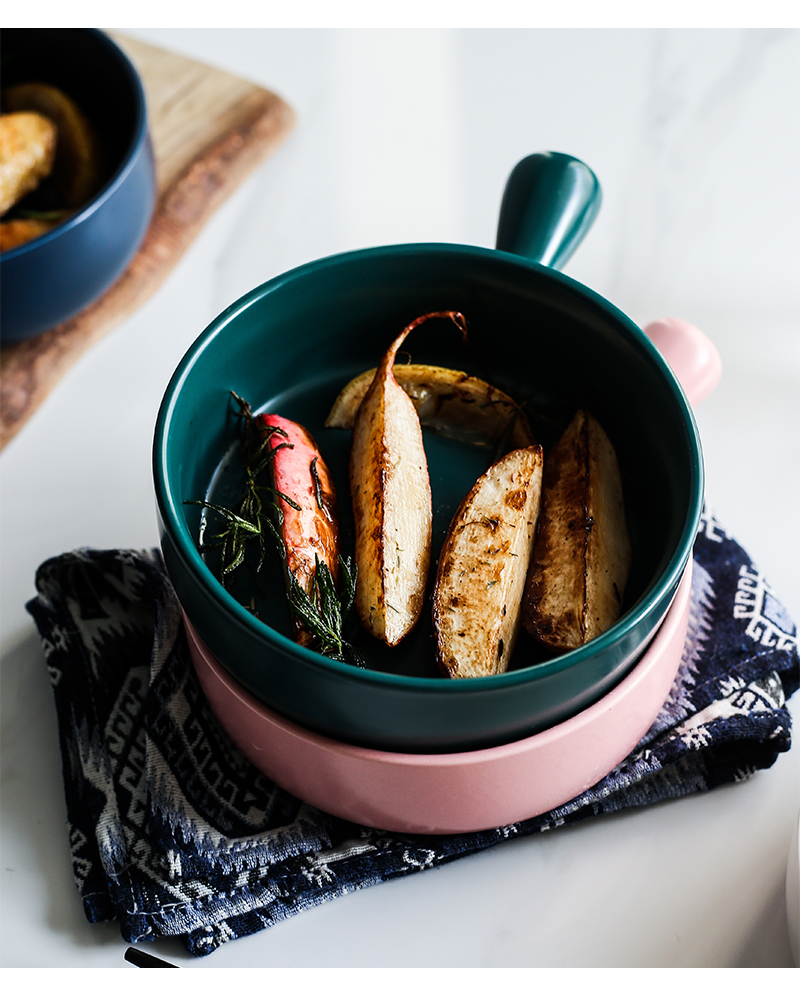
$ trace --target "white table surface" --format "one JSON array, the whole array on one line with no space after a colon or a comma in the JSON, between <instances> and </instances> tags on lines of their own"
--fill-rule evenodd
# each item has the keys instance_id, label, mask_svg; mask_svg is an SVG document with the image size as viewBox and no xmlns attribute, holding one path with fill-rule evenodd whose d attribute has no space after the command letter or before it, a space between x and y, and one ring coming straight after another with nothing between
<instances>
[{"instance_id":1,"label":"white table surface","mask_svg":"<svg viewBox=\"0 0 800 991\"><path fill-rule=\"evenodd\" d=\"M79 547L148 547L158 543L149 459L154 421L165 385L185 349L216 314L244 292L295 265L343 250L404 241L449 241L492 246L503 183L516 161L535 150L565 150L591 164L605 189L601 216L564 271L609 298L641 325L664 314L692 321L712 336L723 357L723 382L696 411L706 456L708 502L764 571L792 616L800 618L800 230L800 136L800 34L796 31L725 30L303 31L152 29L131 34L250 78L282 95L299 113L295 133L220 210L157 294L76 365L0 457L2 584L2 964L7 967L128 967L117 925L86 922L71 876L54 708L39 641L24 604L33 594L34 569L47 557ZM800 805L798 746L744 784L523 839L436 870L352 894L193 961L175 939L144 947L184 967L450 966L455 967L792 967L783 885L790 842Z\"/></svg>"}]
</instances>

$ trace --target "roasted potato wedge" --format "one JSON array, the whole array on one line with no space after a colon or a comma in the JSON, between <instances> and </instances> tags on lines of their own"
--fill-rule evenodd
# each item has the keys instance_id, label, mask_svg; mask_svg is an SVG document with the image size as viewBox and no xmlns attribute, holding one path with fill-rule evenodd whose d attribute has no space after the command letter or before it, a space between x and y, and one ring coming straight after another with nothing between
<instances>
[{"instance_id":1,"label":"roasted potato wedge","mask_svg":"<svg viewBox=\"0 0 800 991\"><path fill-rule=\"evenodd\" d=\"M415 627L423 607L431 554L432 508L430 482L419 417L411 399L398 383L393 368L399 348L412 329L432 317L450 318L465 333L466 323L459 313L430 313L416 319L399 334L385 354L357 410L353 427L349 472L355 527L355 557L358 573L355 603L360 622L377 638L394 647Z\"/></svg>"},{"instance_id":2,"label":"roasted potato wedge","mask_svg":"<svg viewBox=\"0 0 800 991\"><path fill-rule=\"evenodd\" d=\"M46 117L34 112L19 112L0 115L0 214L4 214L21 199L38 186L42 179L49 175L53 168L56 153L57 133L56 126Z\"/></svg>"},{"instance_id":3,"label":"roasted potato wedge","mask_svg":"<svg viewBox=\"0 0 800 991\"><path fill-rule=\"evenodd\" d=\"M523 411L509 396L480 379L457 370L422 364L409 364L394 366L394 378L412 400L422 425L438 433L475 445L496 445L507 439L509 448L530 446L534 439ZM326 422L327 427L352 429L359 406L375 375L373 368L352 379L344 388L336 399Z\"/></svg>"},{"instance_id":4,"label":"roasted potato wedge","mask_svg":"<svg viewBox=\"0 0 800 991\"><path fill-rule=\"evenodd\" d=\"M318 561L326 563L335 582L339 571L339 525L336 493L327 467L314 440L304 427L276 414L261 414L256 420L260 430L274 452L271 463L274 490L289 497L291 502L279 498L282 519L280 533L285 550L284 565L288 584L289 573L293 574L304 591L313 599L313 586ZM314 636L296 619L296 641L305 646L313 646Z\"/></svg>"},{"instance_id":5,"label":"roasted potato wedge","mask_svg":"<svg viewBox=\"0 0 800 991\"><path fill-rule=\"evenodd\" d=\"M46 233L58 224L61 220L45 220L30 218L19 218L0 221L0 252L8 251Z\"/></svg>"},{"instance_id":6,"label":"roasted potato wedge","mask_svg":"<svg viewBox=\"0 0 800 991\"><path fill-rule=\"evenodd\" d=\"M507 669L521 626L521 605L539 511L543 471L542 448L538 445L510 452L480 477L455 514L440 555L433 601L433 620L435 629L437 661L442 671L454 678L476 677L501 673Z\"/></svg>"},{"instance_id":7,"label":"roasted potato wedge","mask_svg":"<svg viewBox=\"0 0 800 991\"><path fill-rule=\"evenodd\" d=\"M77 208L87 202L99 189L105 178L105 165L102 147L89 120L72 98L58 88L44 83L32 82L12 86L3 91L3 109L13 112L34 111L50 119L57 129L58 138L52 176L54 184L68 208Z\"/></svg>"},{"instance_id":8,"label":"roasted potato wedge","mask_svg":"<svg viewBox=\"0 0 800 991\"><path fill-rule=\"evenodd\" d=\"M631 564L631 545L626 522L621 478L616 453L601 424L588 412L581 409L546 458L541 511L523 605L523 623L534 638L555 652L578 648L610 628L621 615L623 598Z\"/></svg>"}]
</instances>

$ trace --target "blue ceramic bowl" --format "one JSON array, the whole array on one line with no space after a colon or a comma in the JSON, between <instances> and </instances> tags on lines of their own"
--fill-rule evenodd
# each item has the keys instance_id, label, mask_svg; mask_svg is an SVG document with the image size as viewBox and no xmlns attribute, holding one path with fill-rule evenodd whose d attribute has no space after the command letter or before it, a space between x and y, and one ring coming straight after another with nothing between
<instances>
[{"instance_id":1,"label":"blue ceramic bowl","mask_svg":"<svg viewBox=\"0 0 800 991\"><path fill-rule=\"evenodd\" d=\"M0 334L3 345L38 335L76 315L106 291L125 270L141 244L150 222L156 199L155 165L147 127L146 101L140 79L127 57L109 37L97 29L5 29L0 39L4 88L18 82L44 82L58 87L74 99L94 124L108 159L108 179L98 193L74 215L48 233L0 255L2 290L0 301Z\"/></svg>"}]
</instances>

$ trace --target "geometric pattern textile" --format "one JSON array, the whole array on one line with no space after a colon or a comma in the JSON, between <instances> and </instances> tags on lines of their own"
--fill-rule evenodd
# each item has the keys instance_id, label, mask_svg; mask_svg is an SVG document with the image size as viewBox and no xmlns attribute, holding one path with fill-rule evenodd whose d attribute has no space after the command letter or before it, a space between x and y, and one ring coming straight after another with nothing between
<instances>
[{"instance_id":1,"label":"geometric pattern textile","mask_svg":"<svg viewBox=\"0 0 800 991\"><path fill-rule=\"evenodd\" d=\"M498 844L624 808L639 807L741 781L772 764L791 745L791 718L785 704L800 682L797 628L757 566L707 509L695 540L689 626L680 668L670 695L651 728L630 755L593 788L559 808L505 828L447 836L417 836L365 828L319 811L278 787L248 762L220 727L203 697L190 659L180 609L157 550L75 550L44 562L36 573L37 596L27 605L40 633L56 704L74 878L89 922L117 919L124 939L131 943L178 935L192 955L205 956L224 943L257 932L306 909L373 884L433 868Z\"/></svg>"}]
</instances>

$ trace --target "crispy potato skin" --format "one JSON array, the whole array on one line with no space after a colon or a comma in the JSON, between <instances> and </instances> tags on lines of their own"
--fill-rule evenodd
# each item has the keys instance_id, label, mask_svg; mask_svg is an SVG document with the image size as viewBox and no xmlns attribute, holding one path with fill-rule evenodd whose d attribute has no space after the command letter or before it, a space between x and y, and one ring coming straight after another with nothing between
<instances>
[{"instance_id":1,"label":"crispy potato skin","mask_svg":"<svg viewBox=\"0 0 800 991\"><path fill-rule=\"evenodd\" d=\"M420 424L414 405L395 379L393 368L396 353L410 328L406 328L389 348L358 409L352 435L349 474L355 526L355 557L358 570L355 605L361 623L370 633L390 646L396 645L414 628L422 611L429 567L432 524L432 505L430 483Z\"/></svg>"},{"instance_id":2,"label":"crispy potato skin","mask_svg":"<svg viewBox=\"0 0 800 991\"><path fill-rule=\"evenodd\" d=\"M621 616L623 596L631 564L631 547L625 517L621 477L615 451L599 422L586 410L580 410L545 461L542 509L523 601L523 623L530 634L549 649L560 651L577 648L605 632Z\"/></svg>"},{"instance_id":3,"label":"crispy potato skin","mask_svg":"<svg viewBox=\"0 0 800 991\"><path fill-rule=\"evenodd\" d=\"M317 557L327 565L334 579L339 579L339 523L336 493L327 467L312 436L303 426L275 414L263 414L256 418L260 429L276 427L285 432L286 437L274 432L270 437L270 446L277 451L272 460L273 487L291 498L301 507L299 511L280 499L283 516L281 535L286 551L284 563L287 580L289 570L294 574L305 591L311 595ZM313 636L296 621L296 641L307 646L313 642ZM315 482L314 473L319 483L319 490Z\"/></svg>"},{"instance_id":4,"label":"crispy potato skin","mask_svg":"<svg viewBox=\"0 0 800 991\"><path fill-rule=\"evenodd\" d=\"M422 364L395 365L393 372L398 383L412 400L422 425L444 435L475 445L495 445L505 440L509 448L531 446L534 439L523 410L508 395L482 380L457 370ZM370 369L350 381L336 399L326 422L327 427L352 428L359 406L375 375L376 369Z\"/></svg>"},{"instance_id":5,"label":"crispy potato skin","mask_svg":"<svg viewBox=\"0 0 800 991\"><path fill-rule=\"evenodd\" d=\"M57 131L52 121L36 112L19 112L0 115L0 214L4 214L22 198L37 187L43 178L49 175L53 168L56 153Z\"/></svg>"},{"instance_id":6,"label":"crispy potato skin","mask_svg":"<svg viewBox=\"0 0 800 991\"><path fill-rule=\"evenodd\" d=\"M521 605L539 511L543 471L542 448L538 445L510 452L480 477L455 514L440 555L433 601L433 617L436 639L437 661L441 670L454 678L475 677L503 673L507 668L521 627Z\"/></svg>"},{"instance_id":7,"label":"crispy potato skin","mask_svg":"<svg viewBox=\"0 0 800 991\"><path fill-rule=\"evenodd\" d=\"M82 110L71 97L56 87L43 83L34 82L19 84L8 88L3 94L3 108L10 111L34 111L50 119L57 129L58 139L52 179L68 208L77 208L87 202L99 189L105 179L106 165L102 147L93 127Z\"/></svg>"},{"instance_id":8,"label":"crispy potato skin","mask_svg":"<svg viewBox=\"0 0 800 991\"><path fill-rule=\"evenodd\" d=\"M8 220L0 221L0 252L4 252L16 247L44 234L55 227L59 221L49 221L30 218L19 218Z\"/></svg>"}]
</instances>

